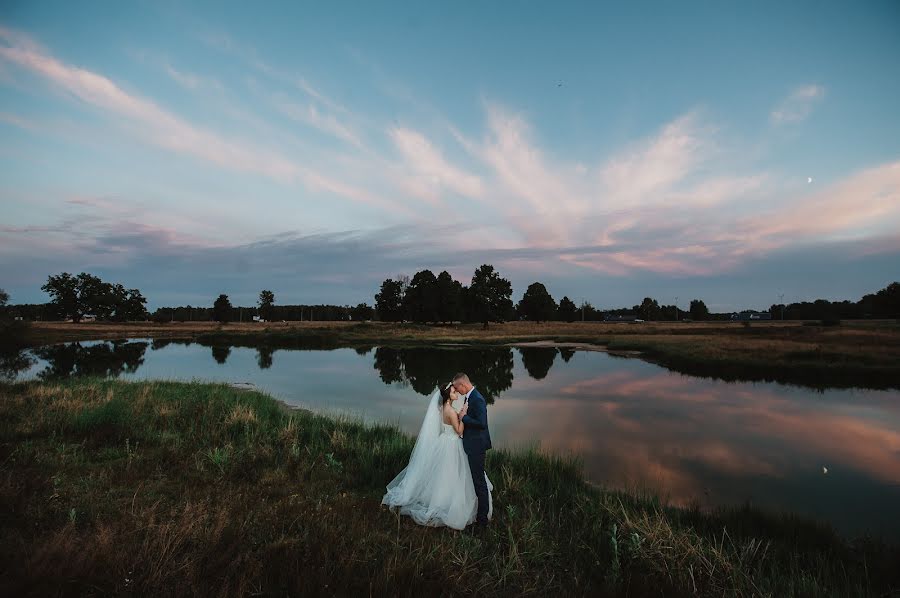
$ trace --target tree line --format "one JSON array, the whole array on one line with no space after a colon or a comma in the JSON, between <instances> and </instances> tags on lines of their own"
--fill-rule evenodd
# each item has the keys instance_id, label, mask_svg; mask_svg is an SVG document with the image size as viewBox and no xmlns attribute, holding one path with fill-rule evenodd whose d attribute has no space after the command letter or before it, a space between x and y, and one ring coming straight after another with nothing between
<instances>
[{"instance_id":1,"label":"tree line","mask_svg":"<svg viewBox=\"0 0 900 598\"><path fill-rule=\"evenodd\" d=\"M577 305L566 295L556 302L543 283L537 282L530 284L517 304L512 304L512 284L497 272L493 266L485 264L476 269L469 286L464 286L445 271L435 276L431 270L418 271L411 279L404 275L384 280L379 291L375 296L375 309L378 319L385 321L411 321L417 323L476 322L484 323L517 319L537 322L556 321L572 322L577 320L596 321L605 319L609 315L631 315L646 320L680 319L688 315L695 320L709 320L710 315L705 303L698 299L691 301L689 311L680 310L674 305L660 306L656 300L648 297L642 303L631 308L600 311L587 302Z\"/></svg>"},{"instance_id":2,"label":"tree line","mask_svg":"<svg viewBox=\"0 0 900 598\"><path fill-rule=\"evenodd\" d=\"M848 300L831 302L827 300L819 299L812 302L798 302L787 304L773 304L769 309L772 319L811 320L833 321L843 319L877 319L900 318L900 282L894 282L874 293L867 294L854 303Z\"/></svg>"},{"instance_id":3,"label":"tree line","mask_svg":"<svg viewBox=\"0 0 900 598\"><path fill-rule=\"evenodd\" d=\"M265 321L409 321L419 323L473 322L489 323L512 320L545 321L596 321L627 317L651 321L689 320L730 320L732 313L711 313L702 299L692 299L686 309L672 304L664 305L649 296L630 308L600 310L586 301L578 305L565 295L557 302L541 282L529 284L518 304L512 301L513 286L492 265L486 264L476 269L468 287L455 280L445 270L436 275L430 270L419 271L411 278L404 275L384 280L375 296L375 305L276 305L274 292L267 289L261 290L256 306L233 306L227 294L220 294L210 307L183 306L158 308L151 315L146 308L147 300L139 289L127 289L122 284L106 282L94 275L83 272L76 276L66 272L50 276L41 289L51 297L49 303L9 305L9 294L0 288L0 320L71 320L77 323L87 316L106 321L154 320L159 322L180 321L251 321L256 316ZM873 319L900 318L900 283L894 282L876 292L865 295L857 301L817 301L770 305L771 319L836 321L842 319Z\"/></svg>"}]
</instances>

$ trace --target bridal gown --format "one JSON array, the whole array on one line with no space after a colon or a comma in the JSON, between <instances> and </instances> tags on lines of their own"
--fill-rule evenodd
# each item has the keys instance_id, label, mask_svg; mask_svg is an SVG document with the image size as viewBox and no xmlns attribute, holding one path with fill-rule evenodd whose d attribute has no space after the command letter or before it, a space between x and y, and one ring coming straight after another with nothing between
<instances>
[{"instance_id":1,"label":"bridal gown","mask_svg":"<svg viewBox=\"0 0 900 598\"><path fill-rule=\"evenodd\" d=\"M414 454L409 464L388 486L382 504L398 509L401 514L410 516L417 524L429 526L446 526L460 531L475 521L477 512L477 500L467 458L460 439L451 425L441 422L441 430L435 439L420 449L424 451L419 455ZM485 475L488 487L489 507L489 519L492 515L492 484Z\"/></svg>"}]
</instances>

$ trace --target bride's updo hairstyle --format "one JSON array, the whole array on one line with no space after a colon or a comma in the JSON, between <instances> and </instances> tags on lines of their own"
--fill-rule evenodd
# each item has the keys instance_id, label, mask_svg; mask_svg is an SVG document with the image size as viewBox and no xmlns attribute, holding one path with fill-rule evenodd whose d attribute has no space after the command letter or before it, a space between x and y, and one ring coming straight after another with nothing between
<instances>
[{"instance_id":1,"label":"bride's updo hairstyle","mask_svg":"<svg viewBox=\"0 0 900 598\"><path fill-rule=\"evenodd\" d=\"M448 384L440 387L440 402L439 407L443 407L450 399L452 390L452 385Z\"/></svg>"}]
</instances>

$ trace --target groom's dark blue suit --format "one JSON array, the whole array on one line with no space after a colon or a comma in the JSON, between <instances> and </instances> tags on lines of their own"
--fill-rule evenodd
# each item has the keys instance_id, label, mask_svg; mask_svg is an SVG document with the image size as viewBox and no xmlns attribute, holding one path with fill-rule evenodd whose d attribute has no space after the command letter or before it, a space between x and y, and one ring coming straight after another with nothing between
<instances>
[{"instance_id":1,"label":"groom's dark blue suit","mask_svg":"<svg viewBox=\"0 0 900 598\"><path fill-rule=\"evenodd\" d=\"M468 458L475 491L478 501L477 524L487 524L489 507L488 492L484 469L486 451L492 448L488 424L486 401L477 389L472 388L467 400L468 410L462 421L465 425L462 442Z\"/></svg>"}]
</instances>

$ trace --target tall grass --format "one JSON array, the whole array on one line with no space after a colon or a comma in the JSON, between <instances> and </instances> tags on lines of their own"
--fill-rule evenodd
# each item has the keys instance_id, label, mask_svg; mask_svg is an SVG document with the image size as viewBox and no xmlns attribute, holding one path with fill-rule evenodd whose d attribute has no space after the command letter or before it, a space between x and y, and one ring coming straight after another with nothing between
<instances>
[{"instance_id":1,"label":"tall grass","mask_svg":"<svg viewBox=\"0 0 900 598\"><path fill-rule=\"evenodd\" d=\"M600 490L584 483L579 462L538 453L490 451L487 466L495 486L495 519L490 533L481 539L451 530L419 527L379 506L385 484L405 465L414 441L394 428L288 410L267 395L208 384L82 380L0 386L0 528L2 532L0 590L6 595L114 594L167 595L423 595L456 594L549 595L853 596L882 595L900 589L897 548L870 542L850 544L820 525L745 508L708 513L670 508L652 497Z\"/></svg>"}]
</instances>

